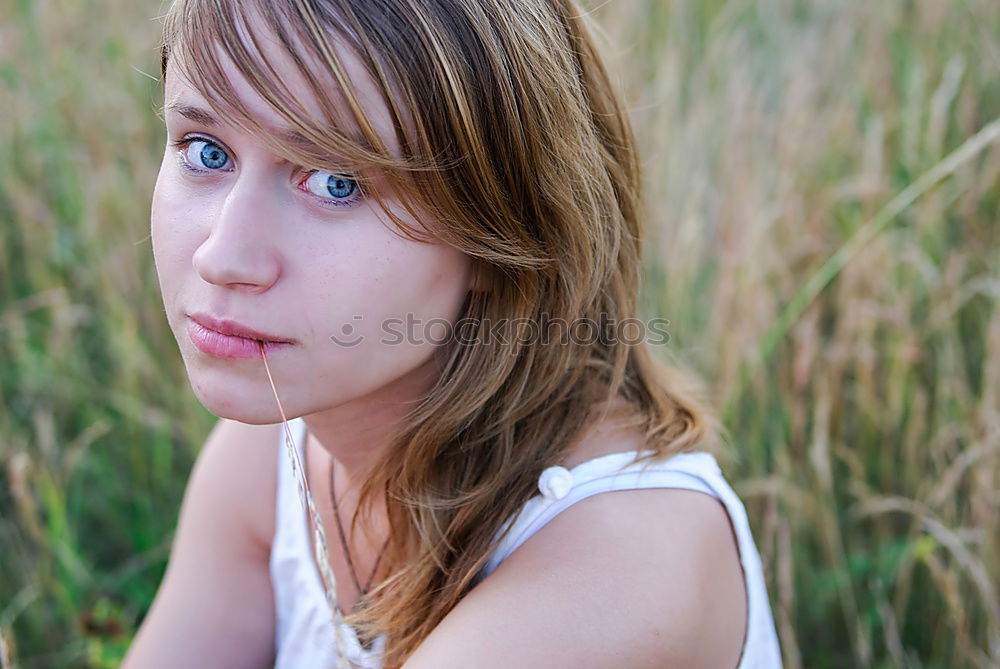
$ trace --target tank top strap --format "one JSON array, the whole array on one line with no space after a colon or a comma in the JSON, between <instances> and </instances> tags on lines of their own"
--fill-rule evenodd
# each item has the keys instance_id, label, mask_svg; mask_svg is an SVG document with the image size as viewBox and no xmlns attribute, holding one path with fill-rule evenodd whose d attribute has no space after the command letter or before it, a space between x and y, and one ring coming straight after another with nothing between
<instances>
[{"instance_id":1,"label":"tank top strap","mask_svg":"<svg viewBox=\"0 0 1000 669\"><path fill-rule=\"evenodd\" d=\"M539 493L526 502L519 513L501 527L500 533L511 527L509 534L499 543L482 570L481 579L489 574L527 539L553 518L574 504L593 495L608 491L650 488L681 488L699 491L719 498L720 494L713 482L714 477L721 477L721 471L715 459L710 453L702 451L675 454L666 459L639 459L655 455L654 450L613 453L588 460L570 469L559 466L547 467L540 475L538 481Z\"/></svg>"}]
</instances>

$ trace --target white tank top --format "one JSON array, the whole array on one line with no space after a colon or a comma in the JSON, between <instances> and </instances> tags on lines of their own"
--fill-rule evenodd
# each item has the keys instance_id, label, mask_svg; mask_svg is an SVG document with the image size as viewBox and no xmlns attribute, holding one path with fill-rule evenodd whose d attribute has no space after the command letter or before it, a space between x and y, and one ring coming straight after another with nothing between
<instances>
[{"instance_id":1,"label":"white tank top","mask_svg":"<svg viewBox=\"0 0 1000 669\"><path fill-rule=\"evenodd\" d=\"M681 488L705 492L723 501L736 534L748 596L747 634L737 669L779 669L783 666L759 554L752 536L744 506L725 479L714 457L705 451L676 454L666 459L635 463L636 452L608 454L585 462L569 470L556 466L544 470L539 479L539 490L501 530L513 523L512 531L499 545L482 572L480 580L496 569L507 556L560 512L586 497L606 491L646 488ZM340 660L321 578L313 560L306 513L299 499L285 451L283 430L279 444L275 528L270 560L270 570L276 609L276 669L313 669L317 667L337 667ZM346 659L361 669L380 669L385 637L378 638L370 650L363 649L352 627L342 625ZM304 463L305 424L301 417L288 421L300 458Z\"/></svg>"}]
</instances>

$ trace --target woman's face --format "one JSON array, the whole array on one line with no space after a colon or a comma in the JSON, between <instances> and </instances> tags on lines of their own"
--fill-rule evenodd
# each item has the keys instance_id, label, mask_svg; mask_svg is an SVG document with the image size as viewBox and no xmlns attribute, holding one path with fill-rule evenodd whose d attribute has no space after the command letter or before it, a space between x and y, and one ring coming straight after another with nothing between
<instances>
[{"instance_id":1,"label":"woman's face","mask_svg":"<svg viewBox=\"0 0 1000 669\"><path fill-rule=\"evenodd\" d=\"M434 318L454 322L471 284L470 258L454 248L409 241L392 229L384 212L348 178L287 162L247 134L214 115L206 100L188 83L174 63L169 63L165 85L165 115L167 143L152 199L151 230L154 259L168 322L177 340L194 393L213 414L251 424L275 423L280 419L256 341L220 335L218 321L230 321L289 343L267 347L268 363L288 417L319 412L363 397L408 399L426 389L434 375L430 356L443 331L441 324L426 328ZM398 147L384 102L352 53L341 53L369 119L389 148L398 154ZM228 70L236 92L262 123L276 133L288 128L236 72L230 62ZM277 59L284 79L303 101L307 88L286 56ZM398 214L398 201L378 177L371 184Z\"/></svg>"}]
</instances>

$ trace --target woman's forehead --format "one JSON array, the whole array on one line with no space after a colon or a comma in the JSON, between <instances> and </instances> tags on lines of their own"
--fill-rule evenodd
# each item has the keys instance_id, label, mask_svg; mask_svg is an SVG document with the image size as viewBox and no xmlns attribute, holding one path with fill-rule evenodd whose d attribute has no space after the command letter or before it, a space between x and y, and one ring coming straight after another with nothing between
<instances>
[{"instance_id":1,"label":"woman's forehead","mask_svg":"<svg viewBox=\"0 0 1000 669\"><path fill-rule=\"evenodd\" d=\"M334 38L330 42L349 80L349 84L365 118L382 140L392 156L399 158L401 151L390 113L379 87L370 75L356 52L340 39ZM274 70L261 80L277 79L294 101L301 106L315 125L329 123L319 99L293 58L274 37L258 29L256 40L262 59ZM186 76L188 69L198 71L198 65L191 66L185 58L184 50L175 49L168 61L165 85L165 109L189 118L203 111L197 120L210 124L208 116L217 123L222 123L209 99L216 96L213 91L199 91ZM222 77L243 108L251 117L278 137L295 142L297 134L245 77L229 55L217 44L214 49ZM312 77L320 84L326 97L325 104L334 110L336 128L347 135L361 140L361 130L344 92L332 72L309 51L302 49L299 54Z\"/></svg>"}]
</instances>

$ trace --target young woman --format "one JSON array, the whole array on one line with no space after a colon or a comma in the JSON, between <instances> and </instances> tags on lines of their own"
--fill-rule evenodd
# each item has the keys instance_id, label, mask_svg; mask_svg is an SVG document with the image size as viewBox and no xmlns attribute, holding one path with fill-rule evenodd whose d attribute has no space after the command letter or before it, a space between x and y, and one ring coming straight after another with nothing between
<instances>
[{"instance_id":1,"label":"young woman","mask_svg":"<svg viewBox=\"0 0 1000 669\"><path fill-rule=\"evenodd\" d=\"M757 552L743 506L706 449L718 429L675 371L654 361L637 315L641 228L637 160L627 117L603 67L581 10L570 0L175 0L166 17L162 56L167 144L153 197L151 238L165 309L197 398L219 418L190 477L166 577L123 665L128 669L163 667L401 667L409 669L573 667L779 667L780 655Z\"/></svg>"}]
</instances>

